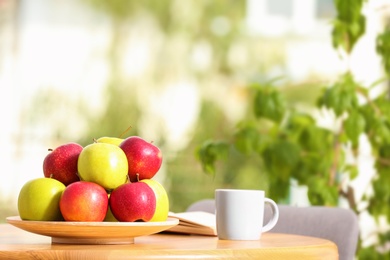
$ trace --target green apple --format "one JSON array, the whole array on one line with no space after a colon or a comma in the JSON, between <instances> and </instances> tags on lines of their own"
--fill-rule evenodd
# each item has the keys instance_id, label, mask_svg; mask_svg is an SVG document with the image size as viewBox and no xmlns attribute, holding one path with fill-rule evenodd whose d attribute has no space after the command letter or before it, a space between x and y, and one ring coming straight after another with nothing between
<instances>
[{"instance_id":1,"label":"green apple","mask_svg":"<svg viewBox=\"0 0 390 260\"><path fill-rule=\"evenodd\" d=\"M106 222L118 222L118 221L113 214L110 207L109 206L105 217L103 221Z\"/></svg>"},{"instance_id":2,"label":"green apple","mask_svg":"<svg viewBox=\"0 0 390 260\"><path fill-rule=\"evenodd\" d=\"M149 221L166 221L168 216L169 210L169 201L167 193L165 189L162 184L157 181L153 179L144 179L139 182L143 182L149 185L152 189L153 190L156 197L156 207L155 212L151 220Z\"/></svg>"},{"instance_id":3,"label":"green apple","mask_svg":"<svg viewBox=\"0 0 390 260\"><path fill-rule=\"evenodd\" d=\"M120 147L116 145L105 143L93 143L84 147L79 156L78 163L78 171L80 179L84 181L94 182L102 186L107 190L112 190L121 185L127 182L128 164L126 155Z\"/></svg>"},{"instance_id":4,"label":"green apple","mask_svg":"<svg viewBox=\"0 0 390 260\"><path fill-rule=\"evenodd\" d=\"M18 200L18 209L21 220L49 221L63 220L60 210L59 203L62 194L66 187L63 183L55 179L51 178L46 178L42 177L28 181L22 187L19 193Z\"/></svg>"},{"instance_id":5,"label":"green apple","mask_svg":"<svg viewBox=\"0 0 390 260\"><path fill-rule=\"evenodd\" d=\"M119 146L124 139L115 137L111 137L103 136L105 137L101 137L96 140L97 143L106 143L113 144Z\"/></svg>"},{"instance_id":6,"label":"green apple","mask_svg":"<svg viewBox=\"0 0 390 260\"><path fill-rule=\"evenodd\" d=\"M108 206L108 209L105 217L103 221L108 222L118 222L118 221L113 214L111 210L110 206ZM110 198L110 194L108 194L108 199Z\"/></svg>"}]
</instances>

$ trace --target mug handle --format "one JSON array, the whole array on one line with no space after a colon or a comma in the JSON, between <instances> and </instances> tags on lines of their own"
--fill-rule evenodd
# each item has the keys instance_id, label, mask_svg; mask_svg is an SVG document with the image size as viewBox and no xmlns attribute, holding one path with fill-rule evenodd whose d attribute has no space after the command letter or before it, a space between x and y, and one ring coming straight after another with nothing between
<instances>
[{"instance_id":1,"label":"mug handle","mask_svg":"<svg viewBox=\"0 0 390 260\"><path fill-rule=\"evenodd\" d=\"M279 216L279 212L277 204L272 200L268 198L264 198L264 200L265 204L269 204L271 206L272 212L272 217L266 225L262 227L262 232L266 232L272 229L276 224L278 220Z\"/></svg>"}]
</instances>

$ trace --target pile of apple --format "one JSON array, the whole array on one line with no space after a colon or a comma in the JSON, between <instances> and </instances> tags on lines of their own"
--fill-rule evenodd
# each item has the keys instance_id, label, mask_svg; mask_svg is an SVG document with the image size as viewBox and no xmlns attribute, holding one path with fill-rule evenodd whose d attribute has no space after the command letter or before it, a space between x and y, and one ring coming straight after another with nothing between
<instances>
[{"instance_id":1,"label":"pile of apple","mask_svg":"<svg viewBox=\"0 0 390 260\"><path fill-rule=\"evenodd\" d=\"M64 144L50 151L43 160L43 176L26 182L21 189L18 198L18 209L21 220L52 221L124 221L128 222L141 221L165 221L168 215L169 207L169 201L165 188L157 181L152 179L160 169L162 162L162 154L159 148L152 143L145 140L138 136L131 136L124 139L112 137L101 137L85 147L73 142Z\"/></svg>"}]
</instances>

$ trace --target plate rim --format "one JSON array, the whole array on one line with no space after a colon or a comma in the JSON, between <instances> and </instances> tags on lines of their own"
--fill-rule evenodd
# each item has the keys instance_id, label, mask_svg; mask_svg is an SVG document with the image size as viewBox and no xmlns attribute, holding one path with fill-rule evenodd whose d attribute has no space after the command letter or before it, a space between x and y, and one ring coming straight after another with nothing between
<instances>
[{"instance_id":1,"label":"plate rim","mask_svg":"<svg viewBox=\"0 0 390 260\"><path fill-rule=\"evenodd\" d=\"M51 237L52 243L75 244L130 244L134 243L134 238L142 236L152 235L169 229L179 224L179 219L168 217L166 221L154 222L156 221L142 222L84 222L62 221L47 221L23 220L18 216L5 217L7 223L27 232L48 237Z\"/></svg>"},{"instance_id":2,"label":"plate rim","mask_svg":"<svg viewBox=\"0 0 390 260\"><path fill-rule=\"evenodd\" d=\"M22 220L19 215L15 215L17 216L12 216L6 217L7 223L11 224L20 223L45 225L56 226L56 225L61 226L80 226L87 227L85 226L91 227L95 226L104 227L118 227L122 226L127 227L141 227L158 226L175 225L179 224L179 220L175 218L171 217L167 217L167 221L160 221L138 222L121 222L103 221L99 222L91 221L49 221L27 220Z\"/></svg>"}]
</instances>

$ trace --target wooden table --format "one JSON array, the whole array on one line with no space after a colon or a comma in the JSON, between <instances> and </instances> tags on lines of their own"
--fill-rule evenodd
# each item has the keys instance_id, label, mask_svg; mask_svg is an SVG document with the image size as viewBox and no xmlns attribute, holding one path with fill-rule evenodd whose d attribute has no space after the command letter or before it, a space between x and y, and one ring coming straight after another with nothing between
<instances>
[{"instance_id":1,"label":"wooden table","mask_svg":"<svg viewBox=\"0 0 390 260\"><path fill-rule=\"evenodd\" d=\"M9 224L0 224L0 259L130 259L187 259L191 258L202 259L300 259L338 259L337 246L332 242L324 239L286 234L264 233L259 241L236 241L220 240L216 237L188 235L180 235L163 233L135 238L135 243L126 245L86 245L52 244L50 237L33 234L17 228Z\"/></svg>"}]
</instances>

